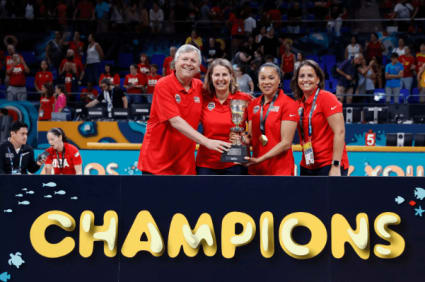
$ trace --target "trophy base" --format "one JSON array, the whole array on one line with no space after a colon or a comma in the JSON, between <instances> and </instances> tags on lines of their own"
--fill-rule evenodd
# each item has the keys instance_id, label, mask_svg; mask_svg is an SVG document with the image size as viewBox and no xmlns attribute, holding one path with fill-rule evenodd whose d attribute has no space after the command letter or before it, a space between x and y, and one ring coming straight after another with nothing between
<instances>
[{"instance_id":1,"label":"trophy base","mask_svg":"<svg viewBox=\"0 0 425 282\"><path fill-rule=\"evenodd\" d=\"M243 145L232 145L229 151L222 153L221 158L221 162L235 162L242 163L249 162L244 158L248 155L248 151L247 146Z\"/></svg>"}]
</instances>

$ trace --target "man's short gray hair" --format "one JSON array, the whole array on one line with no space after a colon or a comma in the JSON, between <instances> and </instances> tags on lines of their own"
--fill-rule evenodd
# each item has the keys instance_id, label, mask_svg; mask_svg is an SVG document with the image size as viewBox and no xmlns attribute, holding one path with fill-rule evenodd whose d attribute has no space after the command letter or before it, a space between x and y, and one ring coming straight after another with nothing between
<instances>
[{"instance_id":1,"label":"man's short gray hair","mask_svg":"<svg viewBox=\"0 0 425 282\"><path fill-rule=\"evenodd\" d=\"M198 55L199 63L200 66L202 59L200 50L196 47L190 44L185 44L181 46L177 49L175 56L174 61L176 61L180 55L184 53L194 52Z\"/></svg>"}]
</instances>

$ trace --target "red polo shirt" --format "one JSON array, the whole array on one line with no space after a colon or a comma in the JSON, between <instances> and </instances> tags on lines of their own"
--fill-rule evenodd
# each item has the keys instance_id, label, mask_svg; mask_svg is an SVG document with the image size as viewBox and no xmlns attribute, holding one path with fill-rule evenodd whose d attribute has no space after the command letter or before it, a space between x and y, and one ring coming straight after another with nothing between
<instances>
[{"instance_id":1,"label":"red polo shirt","mask_svg":"<svg viewBox=\"0 0 425 282\"><path fill-rule=\"evenodd\" d=\"M299 119L297 108L297 103L280 90L279 95L275 101L273 107L270 111L265 123L265 133L268 139L268 143L264 146L261 144L259 139L261 135L260 124L261 100L263 95L255 99L250 105L248 109L248 118L252 123L251 142L253 149L253 157L260 157L269 151L277 144L281 141L281 121L292 121L297 122ZM288 150L274 157L255 165L250 166L248 170L249 174L258 175L294 175L294 161L292 149L288 149ZM269 102L263 106L263 119L267 111L271 102Z\"/></svg>"},{"instance_id":2,"label":"red polo shirt","mask_svg":"<svg viewBox=\"0 0 425 282\"><path fill-rule=\"evenodd\" d=\"M249 103L253 98L248 94L241 92L237 92L233 94L230 94L227 100L222 105L215 95L213 98L204 96L204 99L201 116L201 121L204 130L204 134L207 138L229 142L230 127L231 128L235 126L231 120L230 101L233 99L247 100ZM202 167L214 169L224 169L235 165L234 163L228 162L220 162L222 153L216 151L210 150L204 146L200 146L197 155L196 164L198 167ZM239 125L245 128L245 121Z\"/></svg>"},{"instance_id":3,"label":"red polo shirt","mask_svg":"<svg viewBox=\"0 0 425 282\"><path fill-rule=\"evenodd\" d=\"M46 150L49 154L46 160L45 164L52 164L55 174L69 174L74 175L76 174L75 167L77 165L81 165L82 161L81 156L78 149L73 145L68 143L64 143L65 154L63 157L63 152L58 152L51 147ZM59 163L58 160L58 155L59 157ZM63 164L61 163L63 159ZM60 166L59 164L60 161Z\"/></svg>"},{"instance_id":4,"label":"red polo shirt","mask_svg":"<svg viewBox=\"0 0 425 282\"><path fill-rule=\"evenodd\" d=\"M334 94L324 90L320 90L316 101L316 105L313 111L311 125L312 123L312 134L311 139L314 156L314 166L306 166L305 162L304 153L300 165L305 168L316 169L332 164L333 158L333 144L334 134L327 120L328 117L337 113L342 113L342 105L338 100ZM307 101L303 102L304 98L298 102L298 106L304 108L303 129L304 127L305 136L304 141L308 141L308 121L314 97L312 94ZM341 165L344 169L348 169L348 159L345 144L344 145L344 149L341 161ZM299 127L298 123L298 132L300 132Z\"/></svg>"},{"instance_id":5,"label":"red polo shirt","mask_svg":"<svg viewBox=\"0 0 425 282\"><path fill-rule=\"evenodd\" d=\"M146 85L147 82L146 77L145 75L139 73L135 75L129 74L125 76L125 80L124 85L129 85L130 82L133 86L136 85L142 85L142 86ZM142 89L140 88L128 88L127 91L127 93L132 94L138 94L142 93Z\"/></svg>"},{"instance_id":6,"label":"red polo shirt","mask_svg":"<svg viewBox=\"0 0 425 282\"><path fill-rule=\"evenodd\" d=\"M167 75L171 74L172 70L171 69L171 62L173 61L173 57L169 56L165 58L163 64L163 68L165 69L165 73L163 73L164 76Z\"/></svg>"},{"instance_id":7,"label":"red polo shirt","mask_svg":"<svg viewBox=\"0 0 425 282\"><path fill-rule=\"evenodd\" d=\"M49 71L40 71L36 73L35 78L35 84L36 84L38 89L41 89L42 85L46 84L47 83L52 83L53 81L53 76L51 72Z\"/></svg>"},{"instance_id":8,"label":"red polo shirt","mask_svg":"<svg viewBox=\"0 0 425 282\"><path fill-rule=\"evenodd\" d=\"M11 65L12 71L9 75L9 84L10 86L21 87L25 87L26 85L25 73L25 69L23 64L19 64L13 67Z\"/></svg>"},{"instance_id":9,"label":"red polo shirt","mask_svg":"<svg viewBox=\"0 0 425 282\"><path fill-rule=\"evenodd\" d=\"M192 175L196 174L195 167L195 142L185 136L176 129L171 126L169 120L174 117L179 116L187 122L196 130L199 124L202 106L202 82L197 79L192 79L191 88L187 92L177 79L174 73L160 79L155 87L151 109L151 114L147 126L139 158L138 167L140 170L162 175Z\"/></svg>"},{"instance_id":10,"label":"red polo shirt","mask_svg":"<svg viewBox=\"0 0 425 282\"><path fill-rule=\"evenodd\" d=\"M160 78L162 77L162 76L158 74L154 76L148 75L147 78L147 85L148 85L146 93L151 94L153 94L155 86Z\"/></svg>"},{"instance_id":11,"label":"red polo shirt","mask_svg":"<svg viewBox=\"0 0 425 282\"><path fill-rule=\"evenodd\" d=\"M415 57L411 56L413 55L407 56L408 55L403 55L399 57L400 64L401 63L402 63L404 68L403 72L403 76L404 78L413 76L413 73L411 69L411 66L415 64Z\"/></svg>"}]
</instances>

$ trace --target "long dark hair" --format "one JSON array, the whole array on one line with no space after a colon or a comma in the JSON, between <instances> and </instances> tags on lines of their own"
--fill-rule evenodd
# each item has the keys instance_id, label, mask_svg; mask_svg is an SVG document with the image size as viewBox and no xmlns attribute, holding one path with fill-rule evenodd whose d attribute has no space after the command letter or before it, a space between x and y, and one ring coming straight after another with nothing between
<instances>
[{"instance_id":1,"label":"long dark hair","mask_svg":"<svg viewBox=\"0 0 425 282\"><path fill-rule=\"evenodd\" d=\"M300 63L300 64L298 68L296 69L291 81L290 85L294 95L295 99L299 99L303 97L303 93L298 84L298 78L300 70L303 66L309 66L313 68L320 81L319 82L318 86L320 89L324 89L324 86L325 76L323 71L318 64L318 63L312 60L305 60Z\"/></svg>"},{"instance_id":2,"label":"long dark hair","mask_svg":"<svg viewBox=\"0 0 425 282\"><path fill-rule=\"evenodd\" d=\"M62 128L51 128L48 132L58 137L62 136L62 140L63 142L67 142L68 141L66 136L65 133Z\"/></svg>"}]
</instances>

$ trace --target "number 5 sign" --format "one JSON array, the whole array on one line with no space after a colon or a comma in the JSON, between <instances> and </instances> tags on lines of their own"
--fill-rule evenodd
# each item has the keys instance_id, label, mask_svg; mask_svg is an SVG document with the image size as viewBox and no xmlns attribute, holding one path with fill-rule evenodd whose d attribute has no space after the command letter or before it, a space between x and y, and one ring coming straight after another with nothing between
<instances>
[{"instance_id":1,"label":"number 5 sign","mask_svg":"<svg viewBox=\"0 0 425 282\"><path fill-rule=\"evenodd\" d=\"M365 135L365 145L368 146L375 146L376 144L376 133L375 133L371 130L369 130Z\"/></svg>"}]
</instances>

